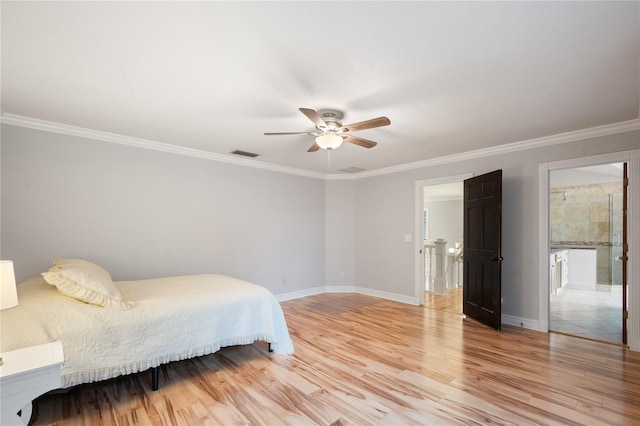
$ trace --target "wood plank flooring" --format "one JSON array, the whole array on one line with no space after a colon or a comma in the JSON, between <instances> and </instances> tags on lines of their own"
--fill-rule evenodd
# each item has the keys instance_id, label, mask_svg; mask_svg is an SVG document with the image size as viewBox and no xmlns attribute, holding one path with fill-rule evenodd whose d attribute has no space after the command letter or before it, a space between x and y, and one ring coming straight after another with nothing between
<instances>
[{"instance_id":1,"label":"wood plank flooring","mask_svg":"<svg viewBox=\"0 0 640 426\"><path fill-rule=\"evenodd\" d=\"M562 335L541 333L504 326L503 332L497 332L455 313L403 304L362 295L346 294L324 294L281 303L297 350L294 356L270 355L264 343L222 349L216 354L166 365L161 368L160 391L152 392L149 372L76 387L65 393L44 395L35 402L31 425L271 425L446 425L469 424L554 425L640 425L640 354L615 346Z\"/></svg>"},{"instance_id":2,"label":"wood plank flooring","mask_svg":"<svg viewBox=\"0 0 640 426\"><path fill-rule=\"evenodd\" d=\"M461 314L463 309L463 287L459 287L457 288L448 290L444 295L440 295L429 292L424 292L424 306L427 308L435 309L457 314Z\"/></svg>"}]
</instances>

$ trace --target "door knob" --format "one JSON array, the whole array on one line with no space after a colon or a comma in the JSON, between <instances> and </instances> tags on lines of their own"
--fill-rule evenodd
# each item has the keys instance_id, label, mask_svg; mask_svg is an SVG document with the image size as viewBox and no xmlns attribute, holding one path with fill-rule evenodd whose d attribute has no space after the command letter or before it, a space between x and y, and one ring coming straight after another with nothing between
<instances>
[{"instance_id":1,"label":"door knob","mask_svg":"<svg viewBox=\"0 0 640 426\"><path fill-rule=\"evenodd\" d=\"M501 256L497 256L497 255L493 257L489 260L499 262L503 261L503 257Z\"/></svg>"}]
</instances>

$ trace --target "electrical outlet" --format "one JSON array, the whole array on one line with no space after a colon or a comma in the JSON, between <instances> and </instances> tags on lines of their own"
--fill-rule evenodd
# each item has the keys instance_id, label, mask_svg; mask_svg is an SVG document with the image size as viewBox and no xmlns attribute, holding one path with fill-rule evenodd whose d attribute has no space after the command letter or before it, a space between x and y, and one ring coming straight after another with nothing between
<instances>
[{"instance_id":1,"label":"electrical outlet","mask_svg":"<svg viewBox=\"0 0 640 426\"><path fill-rule=\"evenodd\" d=\"M345 277L345 273L344 272L340 272L340 278L344 278Z\"/></svg>"},{"instance_id":2,"label":"electrical outlet","mask_svg":"<svg viewBox=\"0 0 640 426\"><path fill-rule=\"evenodd\" d=\"M288 279L284 278L282 280L282 284L284 287L287 283L287 280Z\"/></svg>"}]
</instances>

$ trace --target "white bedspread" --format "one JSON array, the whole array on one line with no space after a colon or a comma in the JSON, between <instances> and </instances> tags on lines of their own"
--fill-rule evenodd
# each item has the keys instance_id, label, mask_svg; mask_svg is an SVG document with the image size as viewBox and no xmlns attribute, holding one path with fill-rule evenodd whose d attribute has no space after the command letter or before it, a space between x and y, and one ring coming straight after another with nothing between
<instances>
[{"instance_id":1,"label":"white bedspread","mask_svg":"<svg viewBox=\"0 0 640 426\"><path fill-rule=\"evenodd\" d=\"M115 282L124 299L136 303L133 308L126 310L94 306L64 296L40 277L26 281L18 286L19 305L0 312L0 351L6 351L58 340L62 342L65 360L62 369L62 387L102 380L145 370L169 362L212 353L225 346L248 344L260 340L270 342L275 354L292 354L294 349L281 307L271 292L260 286L222 275L193 275L134 281Z\"/></svg>"}]
</instances>

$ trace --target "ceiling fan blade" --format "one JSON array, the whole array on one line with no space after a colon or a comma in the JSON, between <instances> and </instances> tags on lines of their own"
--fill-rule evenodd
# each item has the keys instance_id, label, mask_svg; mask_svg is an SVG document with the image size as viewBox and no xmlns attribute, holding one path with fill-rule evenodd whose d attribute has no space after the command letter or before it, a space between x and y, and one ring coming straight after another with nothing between
<instances>
[{"instance_id":1,"label":"ceiling fan blade","mask_svg":"<svg viewBox=\"0 0 640 426\"><path fill-rule=\"evenodd\" d=\"M361 146L367 148L372 148L376 146L377 144L376 142L372 141L366 139L351 135L343 135L344 140L347 142Z\"/></svg>"},{"instance_id":2,"label":"ceiling fan blade","mask_svg":"<svg viewBox=\"0 0 640 426\"><path fill-rule=\"evenodd\" d=\"M307 152L314 152L319 150L320 149L319 144L318 146L315 142L308 150Z\"/></svg>"},{"instance_id":3,"label":"ceiling fan blade","mask_svg":"<svg viewBox=\"0 0 640 426\"><path fill-rule=\"evenodd\" d=\"M306 108L299 108L300 113L301 112L314 123L315 126L320 127L327 127L327 125L322 119L318 113L314 110Z\"/></svg>"},{"instance_id":4,"label":"ceiling fan blade","mask_svg":"<svg viewBox=\"0 0 640 426\"><path fill-rule=\"evenodd\" d=\"M390 120L385 116L380 117L364 121L343 126L343 128L350 132L363 130L373 128L379 127L386 126L390 124Z\"/></svg>"},{"instance_id":5,"label":"ceiling fan blade","mask_svg":"<svg viewBox=\"0 0 640 426\"><path fill-rule=\"evenodd\" d=\"M273 132L269 133L264 133L264 135L310 135L315 136L316 134L317 133L305 132Z\"/></svg>"}]
</instances>

